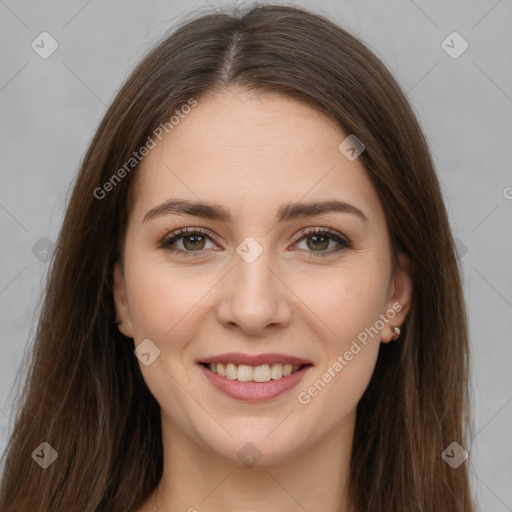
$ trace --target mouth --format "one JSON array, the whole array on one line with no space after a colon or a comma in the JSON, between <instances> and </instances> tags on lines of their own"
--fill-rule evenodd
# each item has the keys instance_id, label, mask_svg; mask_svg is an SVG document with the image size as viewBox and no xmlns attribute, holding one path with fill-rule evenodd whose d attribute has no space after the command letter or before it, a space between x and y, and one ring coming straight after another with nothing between
<instances>
[{"instance_id":1,"label":"mouth","mask_svg":"<svg viewBox=\"0 0 512 512\"><path fill-rule=\"evenodd\" d=\"M251 356L244 354L226 354L222 356L213 357L202 361L198 361L198 365L210 383L218 390L232 398L240 400L254 402L267 400L275 397L294 387L314 365L310 362L296 357L273 354L264 354L257 356Z\"/></svg>"}]
</instances>

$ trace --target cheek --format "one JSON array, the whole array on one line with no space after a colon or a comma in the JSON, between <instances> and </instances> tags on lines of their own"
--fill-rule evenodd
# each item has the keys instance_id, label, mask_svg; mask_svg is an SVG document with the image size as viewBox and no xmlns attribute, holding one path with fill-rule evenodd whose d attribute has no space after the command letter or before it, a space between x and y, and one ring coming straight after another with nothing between
<instances>
[{"instance_id":1,"label":"cheek","mask_svg":"<svg viewBox=\"0 0 512 512\"><path fill-rule=\"evenodd\" d=\"M164 333L170 330L177 321L183 302L181 300L178 283L168 283L164 272L154 270L142 273L134 271L130 275L131 280L127 286L127 292L130 302L130 311L133 327L135 340L146 338L161 340Z\"/></svg>"},{"instance_id":2,"label":"cheek","mask_svg":"<svg viewBox=\"0 0 512 512\"><path fill-rule=\"evenodd\" d=\"M376 259L371 263L367 263L336 268L319 279L303 281L304 286L301 293L307 298L306 304L317 316L315 330L325 355L317 372L300 390L307 395L300 403L305 404L310 398L326 418L334 422L354 408L364 392L371 378L378 355L382 325L381 316L385 311L389 273L385 261L380 262Z\"/></svg>"},{"instance_id":3,"label":"cheek","mask_svg":"<svg viewBox=\"0 0 512 512\"><path fill-rule=\"evenodd\" d=\"M148 257L143 254L138 259L136 254L126 263L127 289L134 337L137 346L142 340L149 339L156 344L160 351L158 358L150 365L139 364L144 380L163 410L172 412L173 420L187 427L187 413L190 402L190 396L186 390L191 388L192 377L184 368L189 368L191 361L187 348L192 340L196 337L195 332L201 326L204 304L201 300L215 282L210 275L199 276L194 270L173 268L165 262Z\"/></svg>"},{"instance_id":4,"label":"cheek","mask_svg":"<svg viewBox=\"0 0 512 512\"><path fill-rule=\"evenodd\" d=\"M317 315L319 324L323 324L322 330L332 343L328 346L335 346L340 350L363 330L375 324L385 307L388 289L389 272L385 261L379 262L376 258L372 263L361 260L359 262L343 265L328 269L328 271L314 276L303 276L299 278L300 286L297 295L304 298L304 303Z\"/></svg>"},{"instance_id":5,"label":"cheek","mask_svg":"<svg viewBox=\"0 0 512 512\"><path fill-rule=\"evenodd\" d=\"M126 286L135 338L137 340L152 336L162 342L169 337L180 339L177 334L189 320L189 316L201 309L201 299L208 290L214 283L212 276L201 272L196 269L183 267L172 267L161 253L147 254L134 252L131 257L126 263L126 273L127 279Z\"/></svg>"},{"instance_id":6,"label":"cheek","mask_svg":"<svg viewBox=\"0 0 512 512\"><path fill-rule=\"evenodd\" d=\"M383 294L375 280L368 277L359 276L358 279L341 277L330 280L325 289L328 295L312 291L310 306L312 310L321 312L321 321L329 326L329 330L325 329L326 337L320 338L324 352L321 363L312 376L304 382L297 391L297 400L305 415L312 420L321 416L324 429L335 428L343 418L347 418L353 414L370 381L377 360L380 343L380 334L375 329L375 325L383 309Z\"/></svg>"}]
</instances>

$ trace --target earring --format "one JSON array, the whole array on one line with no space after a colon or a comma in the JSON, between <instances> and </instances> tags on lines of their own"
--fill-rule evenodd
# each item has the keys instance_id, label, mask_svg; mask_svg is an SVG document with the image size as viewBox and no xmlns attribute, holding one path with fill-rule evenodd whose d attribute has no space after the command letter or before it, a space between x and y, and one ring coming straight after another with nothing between
<instances>
[{"instance_id":1,"label":"earring","mask_svg":"<svg viewBox=\"0 0 512 512\"><path fill-rule=\"evenodd\" d=\"M393 341L398 339L400 337L401 331L400 326L393 326L393 335L392 339Z\"/></svg>"},{"instance_id":2,"label":"earring","mask_svg":"<svg viewBox=\"0 0 512 512\"><path fill-rule=\"evenodd\" d=\"M122 324L123 322L123 320L119 320L114 323L118 326Z\"/></svg>"}]
</instances>

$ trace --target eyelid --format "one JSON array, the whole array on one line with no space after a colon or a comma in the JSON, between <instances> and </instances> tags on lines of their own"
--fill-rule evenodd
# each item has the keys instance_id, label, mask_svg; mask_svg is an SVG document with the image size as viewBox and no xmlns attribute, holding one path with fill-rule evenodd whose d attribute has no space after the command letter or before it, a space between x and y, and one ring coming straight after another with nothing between
<instances>
[{"instance_id":1,"label":"eyelid","mask_svg":"<svg viewBox=\"0 0 512 512\"><path fill-rule=\"evenodd\" d=\"M215 243L219 244L219 239L217 235L211 231L206 228L190 227L180 228L168 234L161 239L160 245L162 246L169 245L171 241L177 240L187 235L194 234L200 234L205 235L212 239Z\"/></svg>"},{"instance_id":2,"label":"eyelid","mask_svg":"<svg viewBox=\"0 0 512 512\"><path fill-rule=\"evenodd\" d=\"M351 241L345 236L341 233L331 228L323 227L309 227L305 228L294 235L293 239L293 243L295 243L305 237L305 236L315 234L328 235L334 238L338 238L342 240L347 246L351 246Z\"/></svg>"}]
</instances>

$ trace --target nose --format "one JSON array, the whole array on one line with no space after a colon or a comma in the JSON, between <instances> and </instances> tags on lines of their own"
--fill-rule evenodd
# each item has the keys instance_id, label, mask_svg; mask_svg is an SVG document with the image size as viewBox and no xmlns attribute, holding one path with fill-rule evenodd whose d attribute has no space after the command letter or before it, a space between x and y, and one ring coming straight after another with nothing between
<instances>
[{"instance_id":1,"label":"nose","mask_svg":"<svg viewBox=\"0 0 512 512\"><path fill-rule=\"evenodd\" d=\"M248 262L235 253L233 260L233 268L227 275L222 285L221 296L217 308L217 320L227 328L238 328L246 334L255 336L268 333L268 329L288 326L292 316L292 304L291 300L293 296L272 264L269 250L265 250L255 261Z\"/></svg>"}]
</instances>

